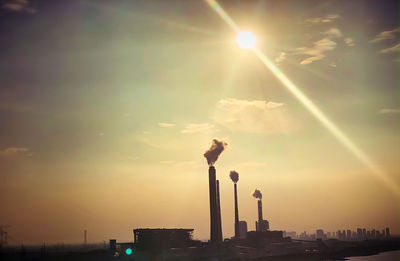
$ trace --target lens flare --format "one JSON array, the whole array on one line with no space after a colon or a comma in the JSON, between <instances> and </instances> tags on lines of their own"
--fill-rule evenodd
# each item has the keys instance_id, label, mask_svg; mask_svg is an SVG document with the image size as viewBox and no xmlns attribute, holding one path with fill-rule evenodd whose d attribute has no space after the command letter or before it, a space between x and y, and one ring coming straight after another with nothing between
<instances>
[{"instance_id":1,"label":"lens flare","mask_svg":"<svg viewBox=\"0 0 400 261\"><path fill-rule=\"evenodd\" d=\"M256 39L255 35L252 32L248 31L240 31L237 35L237 36L236 40L241 49L250 49L255 47Z\"/></svg>"},{"instance_id":2,"label":"lens flare","mask_svg":"<svg viewBox=\"0 0 400 261\"><path fill-rule=\"evenodd\" d=\"M281 82L285 88L289 90L310 112L334 137L338 139L341 144L345 147L362 163L369 169L372 174L381 181L395 194L400 195L400 189L396 183L389 178L387 174L381 169L359 148L315 105L305 94L270 61L261 51L255 47L251 49L261 61ZM235 32L239 33L241 32L239 28L236 24L215 0L206 0L207 2Z\"/></svg>"}]
</instances>

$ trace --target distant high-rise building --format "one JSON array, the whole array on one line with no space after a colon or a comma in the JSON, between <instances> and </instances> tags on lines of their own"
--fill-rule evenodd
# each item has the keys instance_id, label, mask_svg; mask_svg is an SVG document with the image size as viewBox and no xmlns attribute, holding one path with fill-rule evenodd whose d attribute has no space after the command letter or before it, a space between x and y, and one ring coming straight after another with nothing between
<instances>
[{"instance_id":1,"label":"distant high-rise building","mask_svg":"<svg viewBox=\"0 0 400 261\"><path fill-rule=\"evenodd\" d=\"M323 229L317 229L316 232L316 239L323 239L324 237L324 233Z\"/></svg>"},{"instance_id":2,"label":"distant high-rise building","mask_svg":"<svg viewBox=\"0 0 400 261\"><path fill-rule=\"evenodd\" d=\"M247 222L245 221L239 221L239 238L242 239L246 239L247 235Z\"/></svg>"},{"instance_id":3,"label":"distant high-rise building","mask_svg":"<svg viewBox=\"0 0 400 261\"><path fill-rule=\"evenodd\" d=\"M385 231L386 229L386 237L389 238L391 237L390 232L390 231L389 227L386 227Z\"/></svg>"},{"instance_id":4,"label":"distant high-rise building","mask_svg":"<svg viewBox=\"0 0 400 261\"><path fill-rule=\"evenodd\" d=\"M365 239L367 235L366 234L366 230L365 227L362 231L362 237Z\"/></svg>"},{"instance_id":5,"label":"distant high-rise building","mask_svg":"<svg viewBox=\"0 0 400 261\"><path fill-rule=\"evenodd\" d=\"M307 239L307 235L306 231L302 232L300 235L300 239Z\"/></svg>"},{"instance_id":6,"label":"distant high-rise building","mask_svg":"<svg viewBox=\"0 0 400 261\"><path fill-rule=\"evenodd\" d=\"M346 237L349 241L350 240L352 236L351 233L352 235L351 231L352 230L347 230L346 233Z\"/></svg>"},{"instance_id":7,"label":"distant high-rise building","mask_svg":"<svg viewBox=\"0 0 400 261\"><path fill-rule=\"evenodd\" d=\"M371 236L372 238L376 238L376 231L374 228L371 232Z\"/></svg>"},{"instance_id":8,"label":"distant high-rise building","mask_svg":"<svg viewBox=\"0 0 400 261\"><path fill-rule=\"evenodd\" d=\"M362 239L363 231L361 228L357 228L357 238L358 240Z\"/></svg>"},{"instance_id":9,"label":"distant high-rise building","mask_svg":"<svg viewBox=\"0 0 400 261\"><path fill-rule=\"evenodd\" d=\"M116 239L110 239L110 241L109 245L111 253L114 254L116 252L116 248L117 244L116 243Z\"/></svg>"}]
</instances>

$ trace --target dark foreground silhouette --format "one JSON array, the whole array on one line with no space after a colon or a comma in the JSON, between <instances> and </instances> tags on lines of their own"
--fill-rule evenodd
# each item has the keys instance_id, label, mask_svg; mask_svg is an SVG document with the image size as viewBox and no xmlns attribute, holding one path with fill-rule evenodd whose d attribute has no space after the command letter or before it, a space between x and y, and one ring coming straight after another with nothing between
<instances>
[{"instance_id":1,"label":"dark foreground silhouette","mask_svg":"<svg viewBox=\"0 0 400 261\"><path fill-rule=\"evenodd\" d=\"M374 255L385 251L400 250L400 238L393 238L390 240L369 240L354 242L348 242L336 240L321 241L321 240L304 242L288 240L285 242L276 243L272 242L250 242L246 240L229 240L217 246L203 242L193 241L194 245L180 248L163 248L161 245L154 248L148 245L141 249L132 243L125 243L125 247L133 245L132 252L129 256L124 248L118 248L115 252L107 245L92 245L89 247L86 245L65 246L61 245L50 247L11 247L1 248L0 255L0 260L8 261L25 260L86 260L90 261L117 260L153 261L164 260L194 261L207 260L258 260L260 261L275 260L344 260L346 257Z\"/></svg>"}]
</instances>

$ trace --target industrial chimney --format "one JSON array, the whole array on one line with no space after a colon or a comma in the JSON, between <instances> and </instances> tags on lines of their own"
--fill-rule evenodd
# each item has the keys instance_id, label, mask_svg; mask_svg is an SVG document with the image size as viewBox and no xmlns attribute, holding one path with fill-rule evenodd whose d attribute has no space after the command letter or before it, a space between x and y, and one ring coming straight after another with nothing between
<instances>
[{"instance_id":1,"label":"industrial chimney","mask_svg":"<svg viewBox=\"0 0 400 261\"><path fill-rule=\"evenodd\" d=\"M220 199L219 182L219 180L216 180L216 191L217 199L216 197L217 203L217 213L218 231L218 242L222 242L223 241L222 228L221 216Z\"/></svg>"},{"instance_id":2,"label":"industrial chimney","mask_svg":"<svg viewBox=\"0 0 400 261\"><path fill-rule=\"evenodd\" d=\"M258 201L258 221L259 223L262 222L263 218L262 209L262 202L260 198Z\"/></svg>"},{"instance_id":3,"label":"industrial chimney","mask_svg":"<svg viewBox=\"0 0 400 261\"><path fill-rule=\"evenodd\" d=\"M235 220L234 226L235 236L236 239L239 239L240 235L239 230L239 218L238 209L237 190L237 183L239 179L239 174L235 171L234 170L230 172L230 177L231 179L234 183L234 194Z\"/></svg>"},{"instance_id":4,"label":"industrial chimney","mask_svg":"<svg viewBox=\"0 0 400 261\"><path fill-rule=\"evenodd\" d=\"M213 245L219 241L218 224L218 214L217 205L216 184L216 171L214 166L209 166L209 187L210 209L210 240Z\"/></svg>"},{"instance_id":5,"label":"industrial chimney","mask_svg":"<svg viewBox=\"0 0 400 261\"><path fill-rule=\"evenodd\" d=\"M210 240L211 244L217 244L222 242L222 236L221 213L220 209L219 188L219 184L216 180L216 171L213 165L214 165L219 156L226 147L227 143L213 138L211 147L204 153L204 156L207 160L209 167L209 187L210 209Z\"/></svg>"},{"instance_id":6,"label":"industrial chimney","mask_svg":"<svg viewBox=\"0 0 400 261\"><path fill-rule=\"evenodd\" d=\"M258 199L257 204L258 202L258 221L256 221L256 231L265 231L269 230L269 223L267 220L263 220L262 205L262 193L257 188L253 194L253 198L254 197Z\"/></svg>"},{"instance_id":7,"label":"industrial chimney","mask_svg":"<svg viewBox=\"0 0 400 261\"><path fill-rule=\"evenodd\" d=\"M238 208L237 191L237 183L234 183L234 192L235 208L235 228L235 238L238 239L239 239L239 219Z\"/></svg>"}]
</instances>

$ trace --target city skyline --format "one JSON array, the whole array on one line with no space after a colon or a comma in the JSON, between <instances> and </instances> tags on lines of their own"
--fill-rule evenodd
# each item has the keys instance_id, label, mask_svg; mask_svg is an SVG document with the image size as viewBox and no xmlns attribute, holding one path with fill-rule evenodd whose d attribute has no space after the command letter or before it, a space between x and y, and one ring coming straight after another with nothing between
<instances>
[{"instance_id":1,"label":"city skyline","mask_svg":"<svg viewBox=\"0 0 400 261\"><path fill-rule=\"evenodd\" d=\"M390 228L391 234L400 234L400 198L378 179L327 131L252 53L237 46L234 33L205 1L188 2L175 0L149 3L145 1L71 1L60 3L49 1L9 1L0 7L0 25L4 33L0 36L2 79L0 90L0 179L0 225L12 225L7 230L16 244L67 243L81 242L83 230L87 231L87 242L101 242L110 238L131 241L133 228L194 228L194 238L209 239L209 205L207 163L203 155L213 139L222 139L229 144L215 165L220 194L222 230L224 238L234 236L234 189L229 175L232 170L241 174L237 188L240 221L247 221L248 230L254 230L254 222L258 220L257 203L252 196L256 188L263 193L263 216L272 230L305 231L312 233L321 228L325 231L362 228ZM394 187L399 187L400 155L398 80L399 29L395 1L376 2L366 0L343 3L305 0L284 2L252 1L218 1L242 29L253 31L259 48L386 173Z\"/></svg>"}]
</instances>

